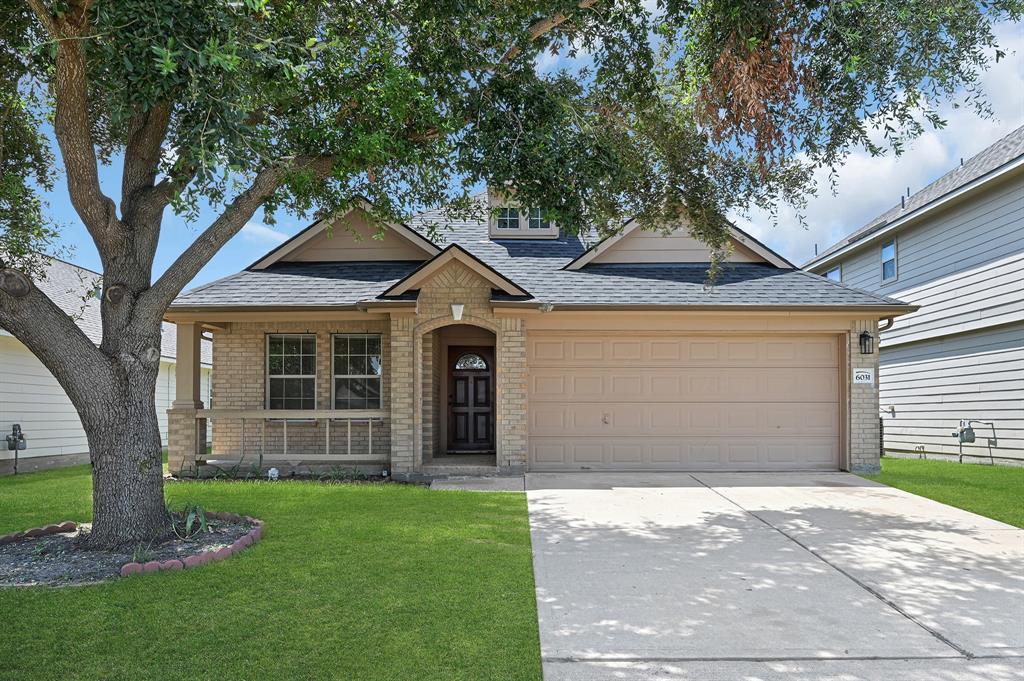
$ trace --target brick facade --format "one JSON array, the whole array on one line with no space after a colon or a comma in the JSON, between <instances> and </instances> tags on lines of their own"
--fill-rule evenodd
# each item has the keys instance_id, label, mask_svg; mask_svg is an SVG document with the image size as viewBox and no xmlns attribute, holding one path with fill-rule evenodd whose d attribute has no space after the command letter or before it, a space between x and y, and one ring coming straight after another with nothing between
<instances>
[{"instance_id":1,"label":"brick facade","mask_svg":"<svg viewBox=\"0 0 1024 681\"><path fill-rule=\"evenodd\" d=\"M849 420L849 469L857 473L875 473L880 470L879 429L879 400L878 381L879 363L878 340L878 322L875 318L852 321L847 345L849 392L848 402ZM853 384L853 371L861 368L873 370L875 381L871 384ZM873 336L873 352L869 355L861 354L859 337L864 330Z\"/></svg>"}]
</instances>

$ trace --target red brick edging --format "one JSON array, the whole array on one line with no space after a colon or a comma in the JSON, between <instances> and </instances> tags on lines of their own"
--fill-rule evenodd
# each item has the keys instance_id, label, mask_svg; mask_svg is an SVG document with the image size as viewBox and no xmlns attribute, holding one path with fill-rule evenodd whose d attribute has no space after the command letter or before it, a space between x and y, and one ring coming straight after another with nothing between
<instances>
[{"instance_id":1,"label":"red brick edging","mask_svg":"<svg viewBox=\"0 0 1024 681\"><path fill-rule=\"evenodd\" d=\"M64 522L44 526L0 536L0 545L11 543L23 539L40 537L55 534L73 532L77 530L77 523L70 521L62 521Z\"/></svg>"},{"instance_id":2,"label":"red brick edging","mask_svg":"<svg viewBox=\"0 0 1024 681\"><path fill-rule=\"evenodd\" d=\"M124 564L120 570L120 576L126 577L131 575L161 571L173 571L198 567L205 564L225 559L242 551L259 541L263 535L264 521L247 516L240 516L236 514L216 512L206 512L206 518L235 522L247 521L255 525L251 530L229 546L215 551L206 551L188 556L182 560L174 559L163 561L150 561L145 563L131 562Z\"/></svg>"},{"instance_id":3,"label":"red brick edging","mask_svg":"<svg viewBox=\"0 0 1024 681\"><path fill-rule=\"evenodd\" d=\"M246 521L254 525L251 530L229 546L215 551L206 551L188 556L182 560L174 559L163 561L150 561L145 563L131 562L124 564L120 569L120 575L124 577L134 574L147 573L168 570L172 571L202 566L207 563L225 559L242 551L259 541L263 535L263 521L255 518L230 513L206 512L206 518L238 523ZM7 544L24 539L40 537L55 534L73 532L78 529L77 523L69 520L57 524L53 524L0 536L0 545Z\"/></svg>"}]
</instances>

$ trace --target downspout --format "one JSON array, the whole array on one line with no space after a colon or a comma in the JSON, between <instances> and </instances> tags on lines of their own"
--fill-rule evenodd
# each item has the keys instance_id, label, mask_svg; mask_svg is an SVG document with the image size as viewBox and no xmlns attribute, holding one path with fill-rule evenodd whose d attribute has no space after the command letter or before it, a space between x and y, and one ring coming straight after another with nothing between
<instances>
[{"instance_id":1,"label":"downspout","mask_svg":"<svg viewBox=\"0 0 1024 681\"><path fill-rule=\"evenodd\" d=\"M889 317L884 319L885 325L879 327L878 331L880 333L889 329L893 326L894 322L894 317Z\"/></svg>"}]
</instances>

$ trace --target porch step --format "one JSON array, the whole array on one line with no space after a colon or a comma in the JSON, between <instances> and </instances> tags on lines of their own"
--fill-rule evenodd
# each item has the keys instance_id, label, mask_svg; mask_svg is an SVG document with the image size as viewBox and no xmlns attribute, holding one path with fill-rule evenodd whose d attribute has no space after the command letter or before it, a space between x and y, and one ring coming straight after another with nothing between
<instances>
[{"instance_id":1,"label":"porch step","mask_svg":"<svg viewBox=\"0 0 1024 681\"><path fill-rule=\"evenodd\" d=\"M475 465L436 464L432 465L423 465L420 472L426 476L437 478L440 477L463 476L495 476L500 474L500 470L497 466Z\"/></svg>"}]
</instances>

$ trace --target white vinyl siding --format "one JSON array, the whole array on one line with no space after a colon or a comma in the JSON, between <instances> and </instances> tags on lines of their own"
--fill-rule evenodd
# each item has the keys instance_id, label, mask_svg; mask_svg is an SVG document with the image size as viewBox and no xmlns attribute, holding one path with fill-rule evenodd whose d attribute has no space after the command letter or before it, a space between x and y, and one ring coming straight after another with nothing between
<instances>
[{"instance_id":1,"label":"white vinyl siding","mask_svg":"<svg viewBox=\"0 0 1024 681\"><path fill-rule=\"evenodd\" d=\"M20 458L59 456L88 453L88 446L85 434L73 405L56 380L33 354L15 338L0 334L0 436L10 432L12 424L17 423L21 425L28 441L28 448L18 454ZM167 425L166 411L175 398L175 366L173 362L163 360L157 380L155 401L162 439L166 443ZM205 368L201 370L202 384L201 398L207 406L210 399L210 369ZM13 459L13 453L1 448L0 459Z\"/></svg>"},{"instance_id":2,"label":"white vinyl siding","mask_svg":"<svg viewBox=\"0 0 1024 681\"><path fill-rule=\"evenodd\" d=\"M1024 461L1024 323L895 347L882 353L880 369L880 405L884 421L886 450L893 454L914 455L942 454L952 456L959 454L957 439L951 436L963 418L991 422L995 425L974 424L976 443L963 445L966 454Z\"/></svg>"},{"instance_id":3,"label":"white vinyl siding","mask_svg":"<svg viewBox=\"0 0 1024 681\"><path fill-rule=\"evenodd\" d=\"M1024 178L1018 178L995 187L957 206L900 233L898 248L898 280L882 287L878 245L842 260L843 284L876 292L922 306L921 311L896 318L893 328L883 333L881 346L920 341L952 333L961 333L1024 320L1024 297L1019 294L1024 287Z\"/></svg>"}]
</instances>

